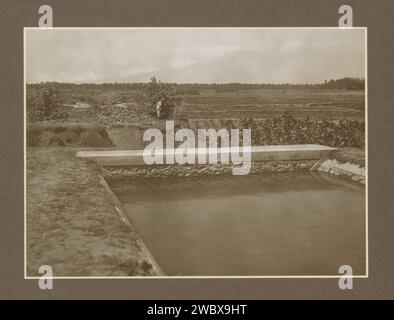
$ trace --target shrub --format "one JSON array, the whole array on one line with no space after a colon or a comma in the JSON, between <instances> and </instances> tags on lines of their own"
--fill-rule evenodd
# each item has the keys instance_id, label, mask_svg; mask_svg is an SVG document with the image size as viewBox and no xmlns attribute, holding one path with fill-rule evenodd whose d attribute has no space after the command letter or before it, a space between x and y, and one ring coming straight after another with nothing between
<instances>
[{"instance_id":1,"label":"shrub","mask_svg":"<svg viewBox=\"0 0 394 320\"><path fill-rule=\"evenodd\" d=\"M54 90L48 85L44 83L40 84L38 88L36 88L33 94L27 101L27 108L28 116L30 120L39 121L45 120L49 118L54 110L58 105L59 100L57 91Z\"/></svg>"},{"instance_id":2,"label":"shrub","mask_svg":"<svg viewBox=\"0 0 394 320\"><path fill-rule=\"evenodd\" d=\"M159 118L164 119L175 118L176 106L180 103L181 97L176 88L177 87L158 81L154 76L147 85L145 89L144 95L145 99L145 103L148 109L148 114L154 117L158 117L156 111L156 106L159 101L161 101L161 110Z\"/></svg>"},{"instance_id":3,"label":"shrub","mask_svg":"<svg viewBox=\"0 0 394 320\"><path fill-rule=\"evenodd\" d=\"M289 113L285 113L279 117L258 121L251 119L243 119L241 122L241 128L250 128L252 133L252 145L266 145L289 144L320 144L335 147L364 147L365 143L365 129L363 121L349 120L340 120L339 122L331 121L319 121L308 118L296 118Z\"/></svg>"}]
</instances>

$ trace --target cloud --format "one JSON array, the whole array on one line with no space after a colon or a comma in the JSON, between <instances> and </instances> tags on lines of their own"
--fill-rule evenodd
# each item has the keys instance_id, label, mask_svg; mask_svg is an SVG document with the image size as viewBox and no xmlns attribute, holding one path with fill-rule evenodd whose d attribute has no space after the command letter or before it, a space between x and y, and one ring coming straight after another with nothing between
<instances>
[{"instance_id":1,"label":"cloud","mask_svg":"<svg viewBox=\"0 0 394 320\"><path fill-rule=\"evenodd\" d=\"M331 76L333 71L345 61L347 65L346 70L350 70L353 75L364 75L364 30L354 29L260 29L208 29L189 29L74 29L26 30L26 78L29 83L44 81L75 82L105 82L126 81L130 77L156 70L171 69L212 61L233 52L244 50L254 51L265 54L273 62L276 55L281 56L281 61L291 60L293 68L288 70L288 78L292 80L292 72L304 72L296 64L303 65L301 60L318 58L322 60L321 74L316 78L326 78L325 73ZM230 70L241 70L248 65L227 65L231 79L223 77L222 82L236 82L236 74ZM277 66L273 65L265 73L274 75ZM286 71L280 68L283 73L280 79L286 79ZM238 63L248 64L247 60ZM276 81L276 77L272 77L272 82Z\"/></svg>"}]
</instances>

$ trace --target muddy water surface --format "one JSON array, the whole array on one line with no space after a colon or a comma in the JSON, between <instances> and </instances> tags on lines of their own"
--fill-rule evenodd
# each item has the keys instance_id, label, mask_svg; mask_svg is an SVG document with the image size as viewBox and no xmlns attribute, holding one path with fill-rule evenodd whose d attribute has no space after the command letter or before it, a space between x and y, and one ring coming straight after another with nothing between
<instances>
[{"instance_id":1,"label":"muddy water surface","mask_svg":"<svg viewBox=\"0 0 394 320\"><path fill-rule=\"evenodd\" d=\"M326 174L296 173L283 173L285 174L236 177L237 176L204 178L194 181L183 178L155 179L144 179L126 182L122 181L110 184L112 188L124 205L128 215L145 243L167 275L196 276L289 275L336 275L340 265L347 264L353 267L354 274L365 274L365 194L364 187Z\"/></svg>"}]
</instances>

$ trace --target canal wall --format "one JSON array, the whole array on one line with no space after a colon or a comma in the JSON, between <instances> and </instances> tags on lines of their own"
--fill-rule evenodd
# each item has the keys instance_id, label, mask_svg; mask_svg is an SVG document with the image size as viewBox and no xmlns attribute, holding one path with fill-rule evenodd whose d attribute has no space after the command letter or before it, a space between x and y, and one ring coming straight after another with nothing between
<instances>
[{"instance_id":1,"label":"canal wall","mask_svg":"<svg viewBox=\"0 0 394 320\"><path fill-rule=\"evenodd\" d=\"M95 161L102 169L103 176L107 179L132 178L136 177L155 178L180 177L197 178L201 176L230 175L234 173L234 168L243 164L224 164L219 161L225 153L227 158L232 159L233 149L200 149L196 148L188 152L194 155L197 163L198 156L204 154L207 158L215 152L218 159L217 164L161 164L147 165L144 159L143 150L106 150L98 151L90 150L77 152L77 157L83 158ZM325 145L305 145L252 146L250 152L250 170L248 174L261 174L302 171L320 171L347 178L360 183L365 184L366 173L364 168L356 164L339 162L334 158L336 149L326 146ZM164 160L167 154L174 157L177 149L166 149L161 151Z\"/></svg>"},{"instance_id":2,"label":"canal wall","mask_svg":"<svg viewBox=\"0 0 394 320\"><path fill-rule=\"evenodd\" d=\"M206 159L210 159L213 154L218 161L214 164L210 163L202 164L161 164L147 165L144 156L144 150L108 150L96 151L90 150L77 152L77 157L93 160L102 167L103 175L107 178L136 177L163 178L174 176L196 178L200 176L209 176L229 174L234 174L234 168L249 164L251 169L247 171L247 174L257 174L283 172L303 171L310 170L319 160L328 158L336 149L330 147L318 145L277 145L275 146L252 146L250 149L250 156L247 163L232 163L221 161L221 159L235 159L235 154L238 154L238 150L229 148L209 149L189 149L188 152L195 161L192 163L198 163L198 159L202 156ZM174 159L177 149L165 149L158 152L162 155L164 160L168 157Z\"/></svg>"},{"instance_id":3,"label":"canal wall","mask_svg":"<svg viewBox=\"0 0 394 320\"><path fill-rule=\"evenodd\" d=\"M309 170L314 171L325 172L337 176L343 177L362 184L366 184L366 169L358 165L347 162L348 163L341 163L335 159L323 159L316 162Z\"/></svg>"},{"instance_id":4,"label":"canal wall","mask_svg":"<svg viewBox=\"0 0 394 320\"><path fill-rule=\"evenodd\" d=\"M137 243L142 252L143 260L143 264L147 264L145 268L151 268L150 272L152 276L165 276L164 272L142 240L138 233L134 231L134 236L136 237ZM103 185L107 192L109 194L117 212L122 222L126 225L131 229L134 230L134 227L131 222L127 216L123 207L123 205L112 191L108 185L105 179L100 175L102 185Z\"/></svg>"},{"instance_id":5,"label":"canal wall","mask_svg":"<svg viewBox=\"0 0 394 320\"><path fill-rule=\"evenodd\" d=\"M157 165L153 166L149 165L141 166L103 166L102 168L104 177L108 179L129 178L137 177L154 178L182 177L193 178L204 176L232 175L234 165L213 164L209 165L183 165L176 164L172 165ZM308 171L316 164L316 160L298 160L288 161L274 161L252 162L251 167L250 174L276 173L281 172Z\"/></svg>"}]
</instances>

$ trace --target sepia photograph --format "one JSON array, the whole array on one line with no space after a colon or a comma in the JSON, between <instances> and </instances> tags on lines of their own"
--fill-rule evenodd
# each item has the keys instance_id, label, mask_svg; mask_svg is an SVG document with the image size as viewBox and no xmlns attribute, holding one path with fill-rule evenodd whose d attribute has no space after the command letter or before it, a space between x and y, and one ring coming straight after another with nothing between
<instances>
[{"instance_id":1,"label":"sepia photograph","mask_svg":"<svg viewBox=\"0 0 394 320\"><path fill-rule=\"evenodd\" d=\"M24 268L25 278L35 279L49 270L54 278L216 278L337 277L345 272L355 277L368 277L367 50L367 31L365 27L275 28L35 28L25 27L24 32Z\"/></svg>"}]
</instances>

